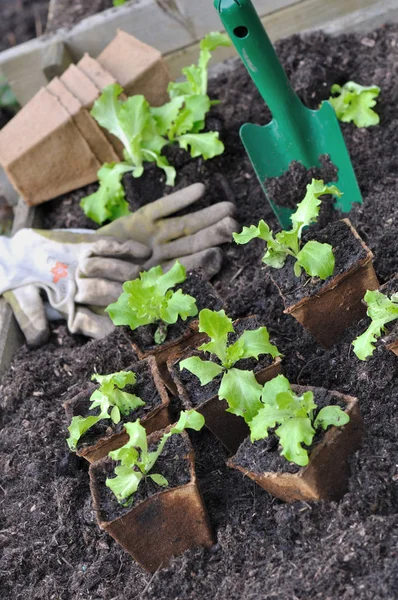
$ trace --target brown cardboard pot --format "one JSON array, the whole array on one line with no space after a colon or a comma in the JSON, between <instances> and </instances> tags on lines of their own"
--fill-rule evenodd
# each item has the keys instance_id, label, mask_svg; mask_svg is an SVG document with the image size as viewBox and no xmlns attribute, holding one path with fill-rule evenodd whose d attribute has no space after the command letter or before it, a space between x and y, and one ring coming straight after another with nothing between
<instances>
[{"instance_id":1,"label":"brown cardboard pot","mask_svg":"<svg viewBox=\"0 0 398 600\"><path fill-rule=\"evenodd\" d=\"M310 296L306 296L294 304L290 305L273 276L271 276L278 288L285 304L284 314L290 314L300 322L315 338L321 344L326 348L330 348L340 340L345 330L355 322L363 317L366 312L366 308L362 301L367 290L374 290L378 288L379 284L372 264L373 254L360 237L348 219L341 220L348 226L352 234L360 243L365 251L366 255L348 270L334 277L316 293Z\"/></svg>"},{"instance_id":2,"label":"brown cardboard pot","mask_svg":"<svg viewBox=\"0 0 398 600\"><path fill-rule=\"evenodd\" d=\"M172 355L168 361L167 366L183 404L184 408L188 410L193 408L203 415L206 422L206 426L221 442L227 449L230 453L235 453L242 442L249 434L249 429L243 418L226 411L228 407L226 400L220 400L217 394L213 394L198 405L193 406L190 398L185 386L180 377L176 366L179 361L189 357L194 353L193 347L186 350L178 356ZM274 378L279 374L281 366L281 359L277 356L270 365L258 369L254 369L257 381L262 384ZM236 329L238 323L242 323L254 318L252 316L244 319L239 319L234 322L234 328ZM197 385L200 387L199 380Z\"/></svg>"},{"instance_id":3,"label":"brown cardboard pot","mask_svg":"<svg viewBox=\"0 0 398 600\"><path fill-rule=\"evenodd\" d=\"M190 481L184 485L169 489L163 489L127 510L125 514L108 522L102 508L100 483L98 478L111 459L105 458L90 467L90 486L94 508L99 526L106 531L147 571L152 572L167 566L171 557L182 553L192 547L200 546L211 547L214 541L205 507L197 484L194 463L194 453L188 437L185 433L181 435L190 448L183 460L189 460ZM158 440L163 432L159 432L148 439L149 444Z\"/></svg>"},{"instance_id":4,"label":"brown cardboard pot","mask_svg":"<svg viewBox=\"0 0 398 600\"><path fill-rule=\"evenodd\" d=\"M253 480L268 492L286 502L324 500L339 500L347 490L349 474L348 456L360 447L364 432L363 423L359 408L359 402L357 398L336 392L329 392L336 400L346 403L345 411L350 417L349 423L341 427L332 427L326 431L321 442L315 446L310 455L308 466L299 469L297 473L271 472L251 472L236 463L236 456L228 460L227 465L238 470ZM297 386L291 386L294 391L301 394L306 391L310 390L316 393L317 388Z\"/></svg>"},{"instance_id":5,"label":"brown cardboard pot","mask_svg":"<svg viewBox=\"0 0 398 600\"><path fill-rule=\"evenodd\" d=\"M153 380L161 401L154 409L149 412L141 419L141 423L145 428L148 435L161 430L168 426L171 422L171 418L169 410L169 397L157 368L155 358L149 357L144 361L149 367ZM107 456L110 451L115 450L123 446L129 439L128 435L124 427L122 431L103 436L94 444L77 449L76 454L85 458L88 462L93 463ZM74 415L81 414L81 406L86 407L89 397L96 387L92 386L63 404L65 411L69 423ZM125 370L136 370L137 363Z\"/></svg>"}]
</instances>

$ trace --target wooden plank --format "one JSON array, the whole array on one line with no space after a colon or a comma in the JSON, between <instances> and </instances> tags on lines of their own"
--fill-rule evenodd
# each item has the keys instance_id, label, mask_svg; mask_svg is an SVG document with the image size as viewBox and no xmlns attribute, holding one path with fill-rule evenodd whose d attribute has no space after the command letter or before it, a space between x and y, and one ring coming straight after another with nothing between
<instances>
[{"instance_id":1,"label":"wooden plank","mask_svg":"<svg viewBox=\"0 0 398 600\"><path fill-rule=\"evenodd\" d=\"M394 23L398 22L398 4L397 0L382 0L371 6L354 12L347 16L336 19L327 23L323 29L332 35L338 34L344 32L365 32L370 31L386 23Z\"/></svg>"},{"instance_id":2,"label":"wooden plank","mask_svg":"<svg viewBox=\"0 0 398 600\"><path fill-rule=\"evenodd\" d=\"M128 5L108 10L88 18L70 30L59 30L56 34L29 41L14 48L8 49L0 54L0 69L6 76L19 102L23 105L48 81L42 68L43 54L48 46L64 42L72 58L76 63L86 51L93 57L97 56L113 38L118 27L157 48L164 54L169 53L190 45L202 38L206 32L220 28L219 17L211 2L205 7L199 2L188 0L131 0ZM253 0L260 15L269 14L289 5L296 4L301 0Z\"/></svg>"},{"instance_id":3,"label":"wooden plank","mask_svg":"<svg viewBox=\"0 0 398 600\"><path fill-rule=\"evenodd\" d=\"M350 13L361 7L361 11L367 7L371 7L375 4L374 0L337 0L325 3L325 0L305 0L262 17L261 19L271 40L274 41L305 30L313 29L326 28L329 22L333 21L337 18L341 19L343 25ZM196 61L199 53L199 42L188 47L166 55L166 60L173 78L181 76L181 68ZM212 59L212 65L236 55L235 48L218 48ZM377 4L386 5L385 0ZM396 0L389 0L389 2L396 4Z\"/></svg>"}]
</instances>

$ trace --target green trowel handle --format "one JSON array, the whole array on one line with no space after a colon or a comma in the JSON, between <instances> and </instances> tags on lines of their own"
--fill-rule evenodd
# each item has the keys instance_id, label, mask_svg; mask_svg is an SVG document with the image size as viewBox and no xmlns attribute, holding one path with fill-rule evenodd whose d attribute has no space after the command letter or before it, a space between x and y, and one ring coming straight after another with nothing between
<instances>
[{"instance_id":1,"label":"green trowel handle","mask_svg":"<svg viewBox=\"0 0 398 600\"><path fill-rule=\"evenodd\" d=\"M271 111L274 118L281 127L285 122L288 127L297 122L305 108L292 88L284 70L281 65L269 38L250 0L214 0L214 5L218 12L225 28L236 48L243 62L261 95Z\"/></svg>"}]
</instances>

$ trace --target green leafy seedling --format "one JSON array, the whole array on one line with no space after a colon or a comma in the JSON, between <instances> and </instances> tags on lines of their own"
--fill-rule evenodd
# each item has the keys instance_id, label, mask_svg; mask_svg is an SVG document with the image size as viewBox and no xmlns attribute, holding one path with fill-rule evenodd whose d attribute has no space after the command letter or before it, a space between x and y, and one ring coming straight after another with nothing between
<instances>
[{"instance_id":1,"label":"green leafy seedling","mask_svg":"<svg viewBox=\"0 0 398 600\"><path fill-rule=\"evenodd\" d=\"M245 244L255 238L259 238L265 241L267 246L262 262L274 268L279 269L283 267L288 256L292 256L295 260L294 269L295 276L299 277L302 269L311 277L318 277L323 280L332 275L334 271L335 261L332 246L326 243L321 243L311 239L301 247L301 238L303 229L316 221L318 217L321 203L320 197L326 194L332 194L339 197L343 194L335 185L328 186L321 180L314 180L308 185L305 197L297 206L296 212L291 215L292 229L288 231L281 231L274 236L268 225L262 219L257 226L243 227L242 233L233 233L234 241L239 244Z\"/></svg>"},{"instance_id":2,"label":"green leafy seedling","mask_svg":"<svg viewBox=\"0 0 398 600\"><path fill-rule=\"evenodd\" d=\"M198 377L202 386L207 384L222 373L222 377L218 393L219 398L227 400L228 406L227 411L244 418L247 423L252 419L261 406L260 399L263 387L257 382L253 372L233 367L240 360L252 357L258 359L258 355L269 354L274 358L281 355L276 347L270 343L268 329L264 327L250 331L244 331L237 341L232 344L228 345L228 334L234 332L232 320L227 316L223 310L215 311L205 309L199 312L199 331L205 333L210 337L211 341L200 346L199 350L207 352L218 358L220 364L194 356L180 361L180 370L186 369Z\"/></svg>"},{"instance_id":3,"label":"green leafy seedling","mask_svg":"<svg viewBox=\"0 0 398 600\"><path fill-rule=\"evenodd\" d=\"M19 110L19 105L17 100L11 88L8 83L6 77L0 73L0 108L6 109L11 112L15 113Z\"/></svg>"},{"instance_id":4,"label":"green leafy seedling","mask_svg":"<svg viewBox=\"0 0 398 600\"><path fill-rule=\"evenodd\" d=\"M116 302L107 307L106 311L115 325L127 325L133 330L141 326L158 322L158 327L154 337L155 343L160 344L164 342L167 336L167 325L176 323L179 317L184 321L189 317L197 315L198 311L195 300L192 296L183 293L181 289L175 292L170 289L186 280L186 269L177 260L174 266L165 274L160 266L153 267L148 271L140 273L139 278L124 283L123 292Z\"/></svg>"},{"instance_id":5,"label":"green leafy seedling","mask_svg":"<svg viewBox=\"0 0 398 600\"><path fill-rule=\"evenodd\" d=\"M371 291L367 290L364 299L368 307L367 314L371 319L371 323L366 331L354 340L353 345L355 354L360 360L364 360L373 354L375 347L375 343L385 330L385 326L398 318L398 293L393 294L390 299L379 291Z\"/></svg>"},{"instance_id":6,"label":"green leafy seedling","mask_svg":"<svg viewBox=\"0 0 398 600\"><path fill-rule=\"evenodd\" d=\"M144 164L153 162L165 173L167 185L174 186L176 170L162 153L165 146L176 143L182 148L189 151L193 158L202 156L206 161L224 152L224 145L218 138L218 132L203 132L206 115L215 101L211 101L207 95L208 63L211 57L211 52L219 46L229 46L231 42L226 34L210 33L200 42L200 54L198 64L182 69L186 81L170 84L168 89L170 101L159 107L151 107L143 95L137 95L124 100L120 98L123 90L119 84L108 85L94 105L91 114L101 126L117 137L122 142L124 149L124 160L120 163L105 163L98 172L99 188L96 192L82 199L80 204L86 215L98 224L116 219L129 213L122 181L123 175L129 172L136 178L141 177L144 171Z\"/></svg>"},{"instance_id":7,"label":"green leafy seedling","mask_svg":"<svg viewBox=\"0 0 398 600\"><path fill-rule=\"evenodd\" d=\"M193 410L181 412L178 422L166 433L162 437L156 450L149 452L146 432L139 420L133 423L126 423L125 427L130 439L122 448L109 453L109 457L121 463L115 469L116 478L106 478L106 485L115 495L119 503L125 506L131 506L136 492L141 481L148 477L160 486L166 487L168 483L167 479L160 474L151 472L163 450L167 441L172 435L180 434L187 429L198 431L203 427L205 420L202 415Z\"/></svg>"},{"instance_id":8,"label":"green leafy seedling","mask_svg":"<svg viewBox=\"0 0 398 600\"><path fill-rule=\"evenodd\" d=\"M341 86L337 84L332 85L331 90L332 95L328 100L332 105L336 113L337 118L343 122L349 122L353 121L357 127L362 128L373 126L378 124L380 120L379 115L371 109L377 104L375 98L379 97L380 89L378 86L362 86L352 81L350 81Z\"/></svg>"},{"instance_id":9,"label":"green leafy seedling","mask_svg":"<svg viewBox=\"0 0 398 600\"><path fill-rule=\"evenodd\" d=\"M136 382L136 376L134 372L121 371L112 374L106 375L93 374L91 379L100 384L100 387L94 391L90 398L91 402L89 410L99 409L99 414L85 417L79 416L74 416L68 429L70 436L66 441L71 451L76 451L77 445L81 437L92 427L101 420L109 419L115 424L119 423L122 416L126 416L140 406L145 405L145 401L133 394L122 391L127 385L134 385Z\"/></svg>"},{"instance_id":10,"label":"green leafy seedling","mask_svg":"<svg viewBox=\"0 0 398 600\"><path fill-rule=\"evenodd\" d=\"M297 395L292 391L289 381L282 374L264 384L261 396L262 406L249 424L251 442L267 438L269 429L273 430L278 425L274 432L279 437L280 445L282 449L281 453L288 461L304 467L309 463L308 450L302 445L311 446L315 433L318 428L325 430L331 425L342 426L349 422L350 418L339 406L328 406L321 409L314 419L314 412L317 408L312 391L305 392L301 397Z\"/></svg>"}]
</instances>

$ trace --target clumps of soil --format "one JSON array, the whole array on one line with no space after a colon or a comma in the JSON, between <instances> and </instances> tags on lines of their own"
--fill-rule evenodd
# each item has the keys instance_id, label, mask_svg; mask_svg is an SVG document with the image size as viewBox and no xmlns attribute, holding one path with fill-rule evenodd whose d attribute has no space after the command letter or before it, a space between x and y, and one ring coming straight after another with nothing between
<instances>
[{"instance_id":1,"label":"clumps of soil","mask_svg":"<svg viewBox=\"0 0 398 600\"><path fill-rule=\"evenodd\" d=\"M49 0L1 0L0 5L1 16L0 25L0 51L13 47L35 37L42 35L46 24Z\"/></svg>"},{"instance_id":2,"label":"clumps of soil","mask_svg":"<svg viewBox=\"0 0 398 600\"><path fill-rule=\"evenodd\" d=\"M48 17L48 21L46 29L46 33L53 33L62 28L69 28L81 21L83 19L103 11L113 6L113 0L57 0L52 5Z\"/></svg>"},{"instance_id":3,"label":"clumps of soil","mask_svg":"<svg viewBox=\"0 0 398 600\"><path fill-rule=\"evenodd\" d=\"M321 167L314 166L308 169L299 161L292 161L289 166L288 170L281 176L267 179L265 183L268 195L276 205L296 209L296 205L305 197L307 185L311 183L312 179L322 180L326 183L336 181L338 174L338 169L332 162L329 155L320 155L319 160ZM321 200L326 202L326 197Z\"/></svg>"}]
</instances>

